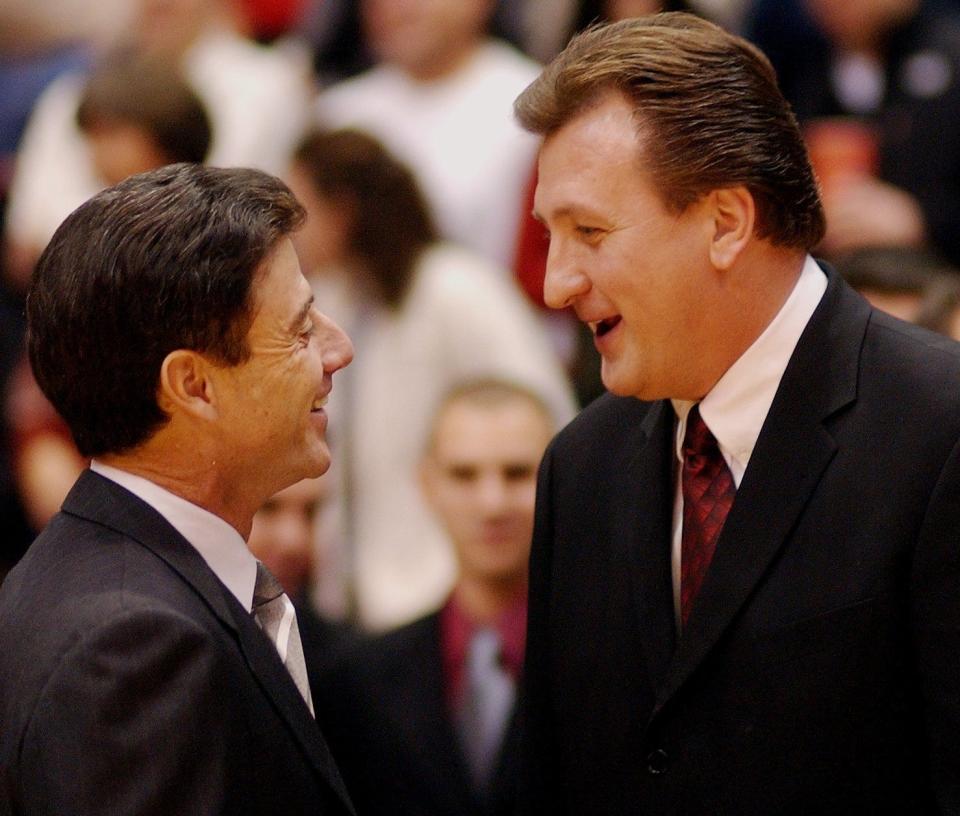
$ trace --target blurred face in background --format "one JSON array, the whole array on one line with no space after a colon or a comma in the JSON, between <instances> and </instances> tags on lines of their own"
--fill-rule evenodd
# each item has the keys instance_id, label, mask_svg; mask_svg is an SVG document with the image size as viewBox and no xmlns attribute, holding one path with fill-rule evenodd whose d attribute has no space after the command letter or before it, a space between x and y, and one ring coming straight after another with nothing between
<instances>
[{"instance_id":1,"label":"blurred face in background","mask_svg":"<svg viewBox=\"0 0 960 816\"><path fill-rule=\"evenodd\" d=\"M328 497L329 490L326 477L303 480L275 494L255 515L248 545L254 556L264 563L277 578L291 597L301 596L306 590L314 567L315 522Z\"/></svg>"},{"instance_id":2,"label":"blurred face in background","mask_svg":"<svg viewBox=\"0 0 960 816\"><path fill-rule=\"evenodd\" d=\"M113 186L129 176L166 165L172 160L147 130L135 124L116 121L102 121L89 128L84 134L90 149L93 163L98 174L107 186Z\"/></svg>"},{"instance_id":3,"label":"blurred face in background","mask_svg":"<svg viewBox=\"0 0 960 816\"><path fill-rule=\"evenodd\" d=\"M911 17L918 10L919 0L804 0L810 14L831 40L844 48L852 50L869 50L875 48L884 35L894 26Z\"/></svg>"},{"instance_id":4,"label":"blurred face in background","mask_svg":"<svg viewBox=\"0 0 960 816\"><path fill-rule=\"evenodd\" d=\"M175 56L182 54L193 42L214 17L222 0L138 0L134 23L134 36L139 47L150 53Z\"/></svg>"},{"instance_id":5,"label":"blurred face in background","mask_svg":"<svg viewBox=\"0 0 960 816\"><path fill-rule=\"evenodd\" d=\"M462 578L489 584L506 585L525 583L533 525L537 469L552 432L552 424L541 409L526 398L518 396L496 404L479 404L463 398L448 404L441 412L436 422L431 447L422 465L421 476L425 497L447 532L458 559Z\"/></svg>"},{"instance_id":6,"label":"blurred face in background","mask_svg":"<svg viewBox=\"0 0 960 816\"><path fill-rule=\"evenodd\" d=\"M323 274L323 270L342 266L348 258L351 225L353 220L351 205L342 199L326 196L316 188L307 169L295 162L288 171L285 180L293 193L307 211L307 218L303 227L293 235L292 239L305 275Z\"/></svg>"},{"instance_id":7,"label":"blurred face in background","mask_svg":"<svg viewBox=\"0 0 960 816\"><path fill-rule=\"evenodd\" d=\"M608 0L603 4L606 18L611 21L616 21L662 12L664 4L663 0Z\"/></svg>"},{"instance_id":8,"label":"blurred face in background","mask_svg":"<svg viewBox=\"0 0 960 816\"><path fill-rule=\"evenodd\" d=\"M362 21L367 42L378 59L393 63L416 78L426 80L436 78L457 67L484 35L494 8L493 0L361 0Z\"/></svg>"}]
</instances>

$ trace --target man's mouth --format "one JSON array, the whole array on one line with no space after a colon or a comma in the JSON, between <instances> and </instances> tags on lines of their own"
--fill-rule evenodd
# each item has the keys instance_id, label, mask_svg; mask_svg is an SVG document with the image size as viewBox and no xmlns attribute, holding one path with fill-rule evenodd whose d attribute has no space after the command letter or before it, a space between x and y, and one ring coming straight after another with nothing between
<instances>
[{"instance_id":1,"label":"man's mouth","mask_svg":"<svg viewBox=\"0 0 960 816\"><path fill-rule=\"evenodd\" d=\"M622 318L618 315L612 317L606 318L597 322L594 326L595 337L602 337L608 333L619 324Z\"/></svg>"},{"instance_id":2,"label":"man's mouth","mask_svg":"<svg viewBox=\"0 0 960 816\"><path fill-rule=\"evenodd\" d=\"M311 412L316 412L322 410L328 402L328 395L324 395L323 397L315 399L311 407Z\"/></svg>"}]
</instances>

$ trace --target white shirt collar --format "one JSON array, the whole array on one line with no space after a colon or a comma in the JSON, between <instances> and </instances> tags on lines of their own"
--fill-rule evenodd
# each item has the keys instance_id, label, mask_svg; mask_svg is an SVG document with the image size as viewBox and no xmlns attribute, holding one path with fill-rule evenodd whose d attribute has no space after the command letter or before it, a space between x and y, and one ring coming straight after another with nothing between
<instances>
[{"instance_id":1,"label":"white shirt collar","mask_svg":"<svg viewBox=\"0 0 960 816\"><path fill-rule=\"evenodd\" d=\"M785 370L802 333L826 290L827 278L811 256L807 256L796 285L776 316L756 340L734 363L700 402L700 414L715 437L738 487L748 464L758 437ZM676 439L677 455L682 462L682 446L687 416L694 402L682 400L671 400L679 420Z\"/></svg>"},{"instance_id":2,"label":"white shirt collar","mask_svg":"<svg viewBox=\"0 0 960 816\"><path fill-rule=\"evenodd\" d=\"M246 610L251 610L256 576L256 561L239 532L223 519L144 478L93 459L90 466L91 470L123 487L156 510L193 546L216 575Z\"/></svg>"}]
</instances>

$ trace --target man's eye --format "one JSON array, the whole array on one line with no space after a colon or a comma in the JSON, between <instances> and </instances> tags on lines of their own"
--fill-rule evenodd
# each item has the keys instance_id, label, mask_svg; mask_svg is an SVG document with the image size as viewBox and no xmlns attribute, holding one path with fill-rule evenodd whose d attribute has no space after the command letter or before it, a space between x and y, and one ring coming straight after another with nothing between
<instances>
[{"instance_id":1,"label":"man's eye","mask_svg":"<svg viewBox=\"0 0 960 816\"><path fill-rule=\"evenodd\" d=\"M588 239L596 239L602 234L602 230L598 228L582 225L578 225L576 228L576 232L582 237Z\"/></svg>"},{"instance_id":2,"label":"man's eye","mask_svg":"<svg viewBox=\"0 0 960 816\"><path fill-rule=\"evenodd\" d=\"M535 468L526 464L515 464L506 466L503 471L504 478L510 482L518 482L533 478L535 475Z\"/></svg>"},{"instance_id":3,"label":"man's eye","mask_svg":"<svg viewBox=\"0 0 960 816\"><path fill-rule=\"evenodd\" d=\"M453 480L459 482L468 482L473 481L477 475L476 469L466 466L450 466L447 471L449 477Z\"/></svg>"}]
</instances>

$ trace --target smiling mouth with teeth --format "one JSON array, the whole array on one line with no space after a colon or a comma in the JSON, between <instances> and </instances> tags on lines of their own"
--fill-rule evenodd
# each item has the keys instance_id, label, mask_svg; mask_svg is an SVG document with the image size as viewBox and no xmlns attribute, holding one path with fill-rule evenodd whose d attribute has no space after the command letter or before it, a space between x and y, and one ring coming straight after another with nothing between
<instances>
[{"instance_id":1,"label":"smiling mouth with teeth","mask_svg":"<svg viewBox=\"0 0 960 816\"><path fill-rule=\"evenodd\" d=\"M328 396L323 397L314 401L311 408L311 412L315 412L324 408L328 400Z\"/></svg>"},{"instance_id":2,"label":"smiling mouth with teeth","mask_svg":"<svg viewBox=\"0 0 960 816\"><path fill-rule=\"evenodd\" d=\"M619 316L608 318L598 322L595 327L595 335L598 337L602 337L614 328L615 328L622 318Z\"/></svg>"}]
</instances>

